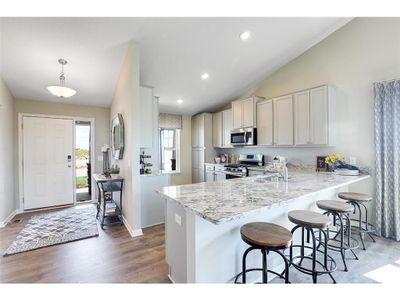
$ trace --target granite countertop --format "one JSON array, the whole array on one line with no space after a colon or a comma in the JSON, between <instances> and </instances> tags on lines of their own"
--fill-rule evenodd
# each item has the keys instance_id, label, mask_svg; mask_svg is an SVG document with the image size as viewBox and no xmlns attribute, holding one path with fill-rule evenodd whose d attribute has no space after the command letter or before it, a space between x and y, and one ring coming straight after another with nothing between
<instances>
[{"instance_id":1,"label":"granite countertop","mask_svg":"<svg viewBox=\"0 0 400 300\"><path fill-rule=\"evenodd\" d=\"M207 182L185 185L164 187L157 192L164 198L175 201L187 210L215 224L221 224L228 221L236 219L260 209L270 209L277 206L282 205L300 198L308 196L320 191L343 186L368 178L369 174L361 174L358 176L342 176L329 173L305 172L291 172L289 181L287 183L283 181L276 182L258 182L257 177L250 177L213 182Z\"/></svg>"}]
</instances>

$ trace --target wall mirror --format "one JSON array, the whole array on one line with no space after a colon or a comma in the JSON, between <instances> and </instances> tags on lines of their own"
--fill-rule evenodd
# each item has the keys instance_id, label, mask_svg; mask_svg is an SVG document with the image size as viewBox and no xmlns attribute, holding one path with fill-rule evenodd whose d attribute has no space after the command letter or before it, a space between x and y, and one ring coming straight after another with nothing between
<instances>
[{"instance_id":1,"label":"wall mirror","mask_svg":"<svg viewBox=\"0 0 400 300\"><path fill-rule=\"evenodd\" d=\"M118 113L112 120L111 131L111 142L112 154L115 159L120 160L123 158L125 142L124 129L124 123L122 115Z\"/></svg>"}]
</instances>

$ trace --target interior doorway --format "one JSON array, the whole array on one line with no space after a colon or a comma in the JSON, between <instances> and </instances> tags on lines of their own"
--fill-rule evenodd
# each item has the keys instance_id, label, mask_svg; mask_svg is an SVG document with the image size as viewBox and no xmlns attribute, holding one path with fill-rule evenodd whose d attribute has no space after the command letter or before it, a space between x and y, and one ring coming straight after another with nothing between
<instances>
[{"instance_id":1,"label":"interior doorway","mask_svg":"<svg viewBox=\"0 0 400 300\"><path fill-rule=\"evenodd\" d=\"M75 170L76 182L75 186L76 200L78 202L90 201L92 199L91 190L92 192L91 175L91 129L91 122L85 121L75 121Z\"/></svg>"}]
</instances>

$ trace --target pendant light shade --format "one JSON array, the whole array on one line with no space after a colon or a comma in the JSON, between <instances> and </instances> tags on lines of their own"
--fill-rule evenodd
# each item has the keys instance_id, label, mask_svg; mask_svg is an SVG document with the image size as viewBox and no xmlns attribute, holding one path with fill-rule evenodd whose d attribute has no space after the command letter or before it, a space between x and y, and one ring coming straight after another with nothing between
<instances>
[{"instance_id":1,"label":"pendant light shade","mask_svg":"<svg viewBox=\"0 0 400 300\"><path fill-rule=\"evenodd\" d=\"M67 98L71 97L76 94L76 91L73 89L63 86L48 86L47 89L54 95L61 98Z\"/></svg>"},{"instance_id":2,"label":"pendant light shade","mask_svg":"<svg viewBox=\"0 0 400 300\"><path fill-rule=\"evenodd\" d=\"M48 86L47 89L54 95L61 98L67 98L71 97L76 94L76 90L69 88L65 86L65 80L64 67L67 63L67 61L63 59L59 59L58 61L61 65L61 71L59 79L60 79L60 85L58 86Z\"/></svg>"}]
</instances>

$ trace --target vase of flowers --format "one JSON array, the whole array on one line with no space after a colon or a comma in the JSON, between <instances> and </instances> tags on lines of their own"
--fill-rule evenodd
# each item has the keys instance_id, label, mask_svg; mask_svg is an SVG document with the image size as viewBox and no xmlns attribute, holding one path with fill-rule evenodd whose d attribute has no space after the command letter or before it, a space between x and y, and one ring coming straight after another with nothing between
<instances>
[{"instance_id":1,"label":"vase of flowers","mask_svg":"<svg viewBox=\"0 0 400 300\"><path fill-rule=\"evenodd\" d=\"M343 159L341 155L336 153L330 155L325 158L325 162L327 166L327 171L330 172L334 172L335 167L339 164L343 164Z\"/></svg>"}]
</instances>

